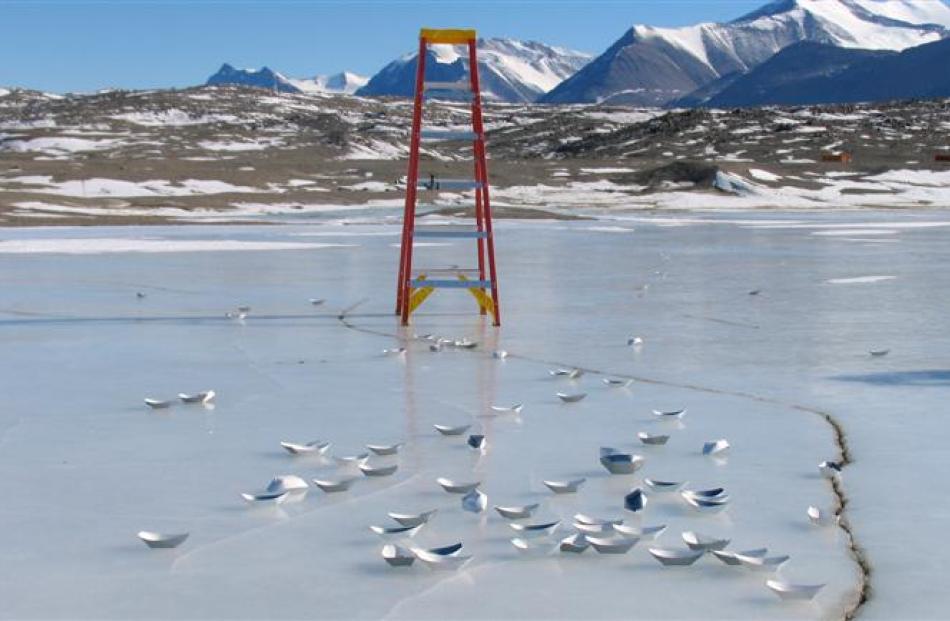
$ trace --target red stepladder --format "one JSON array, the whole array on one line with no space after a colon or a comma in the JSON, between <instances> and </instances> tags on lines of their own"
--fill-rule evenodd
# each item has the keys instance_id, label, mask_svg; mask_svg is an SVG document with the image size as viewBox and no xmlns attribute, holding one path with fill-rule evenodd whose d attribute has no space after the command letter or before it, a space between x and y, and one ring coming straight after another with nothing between
<instances>
[{"instance_id":1,"label":"red stepladder","mask_svg":"<svg viewBox=\"0 0 950 621\"><path fill-rule=\"evenodd\" d=\"M400 315L402 325L408 325L410 316L437 288L467 289L476 300L483 315L491 315L495 326L500 326L500 313L485 141L477 63L477 39L475 30L439 29L422 29L420 33L409 156L396 302L396 314ZM474 190L475 226L438 225L428 226L416 225L419 191L436 193L440 190ZM468 143L472 146L474 163L474 179L443 179L432 177L420 183L420 146L423 141ZM464 238L475 239L477 266L473 268L420 268L414 264L414 240L421 238ZM427 97L448 92L470 96L472 131L423 130L423 107ZM426 82L425 77L426 53L430 45L447 45L466 46L468 51L469 79L450 82Z\"/></svg>"}]
</instances>

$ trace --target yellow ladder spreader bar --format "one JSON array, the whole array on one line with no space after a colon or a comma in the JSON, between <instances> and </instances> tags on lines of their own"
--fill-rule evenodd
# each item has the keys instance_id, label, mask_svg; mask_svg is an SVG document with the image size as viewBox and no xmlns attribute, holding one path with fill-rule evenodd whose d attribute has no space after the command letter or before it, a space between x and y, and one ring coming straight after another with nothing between
<instances>
[{"instance_id":1,"label":"yellow ladder spreader bar","mask_svg":"<svg viewBox=\"0 0 950 621\"><path fill-rule=\"evenodd\" d=\"M476 300L480 308L489 314L493 314L494 310L494 304L492 298L482 289L475 287L471 287L467 289ZM434 291L435 287L421 287L413 291L409 300L409 314L411 315ZM464 282L470 280L462 274L458 274L458 279ZM427 279L425 274L419 276L416 280L421 281Z\"/></svg>"},{"instance_id":2,"label":"yellow ladder spreader bar","mask_svg":"<svg viewBox=\"0 0 950 621\"><path fill-rule=\"evenodd\" d=\"M476 300L482 310L489 314L493 314L494 310L494 304L492 298L483 290L479 288L473 287L468 289L471 294ZM463 281L467 281L470 279L459 273L458 278Z\"/></svg>"},{"instance_id":3,"label":"yellow ladder spreader bar","mask_svg":"<svg viewBox=\"0 0 950 621\"><path fill-rule=\"evenodd\" d=\"M476 31L473 29L439 29L423 28L420 32L420 38L431 44L464 44L476 39Z\"/></svg>"}]
</instances>

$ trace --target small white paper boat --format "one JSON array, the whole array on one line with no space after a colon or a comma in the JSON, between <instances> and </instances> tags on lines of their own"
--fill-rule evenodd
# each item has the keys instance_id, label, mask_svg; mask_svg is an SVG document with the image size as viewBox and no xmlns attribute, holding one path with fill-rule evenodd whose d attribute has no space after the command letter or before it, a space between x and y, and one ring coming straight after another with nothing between
<instances>
[{"instance_id":1,"label":"small white paper boat","mask_svg":"<svg viewBox=\"0 0 950 621\"><path fill-rule=\"evenodd\" d=\"M576 493L581 485L586 482L586 478L579 478L566 481L543 481L543 484L556 494Z\"/></svg>"},{"instance_id":2,"label":"small white paper boat","mask_svg":"<svg viewBox=\"0 0 950 621\"><path fill-rule=\"evenodd\" d=\"M561 540L559 544L559 548L561 552L578 554L582 553L588 549L590 545L585 535L581 533L577 533Z\"/></svg>"},{"instance_id":3,"label":"small white paper boat","mask_svg":"<svg viewBox=\"0 0 950 621\"><path fill-rule=\"evenodd\" d=\"M550 554L556 550L559 543L536 539L512 538L510 541L515 548L524 555L533 556L545 556Z\"/></svg>"},{"instance_id":4,"label":"small white paper boat","mask_svg":"<svg viewBox=\"0 0 950 621\"><path fill-rule=\"evenodd\" d=\"M550 535L556 530L560 523L560 520L550 522L530 524L516 523L509 523L510 527L524 537L541 537Z\"/></svg>"},{"instance_id":5,"label":"small white paper boat","mask_svg":"<svg viewBox=\"0 0 950 621\"><path fill-rule=\"evenodd\" d=\"M629 337L627 341L627 345L636 347L643 345L644 341L642 337Z\"/></svg>"},{"instance_id":6,"label":"small white paper boat","mask_svg":"<svg viewBox=\"0 0 950 621\"><path fill-rule=\"evenodd\" d=\"M368 452L360 453L360 454L345 456L334 456L333 459L338 465L345 466L359 465L370 457Z\"/></svg>"},{"instance_id":7,"label":"small white paper boat","mask_svg":"<svg viewBox=\"0 0 950 621\"><path fill-rule=\"evenodd\" d=\"M688 549L677 549L653 547L648 549L649 553L664 566L686 566L691 565L697 561L705 552L701 550L697 551Z\"/></svg>"},{"instance_id":8,"label":"small white paper boat","mask_svg":"<svg viewBox=\"0 0 950 621\"><path fill-rule=\"evenodd\" d=\"M144 401L147 406L153 409L165 409L170 407L174 402L170 400L161 400L150 398L145 398Z\"/></svg>"},{"instance_id":9,"label":"small white paper boat","mask_svg":"<svg viewBox=\"0 0 950 621\"><path fill-rule=\"evenodd\" d=\"M278 475L271 480L264 489L268 492L277 492L281 491L294 492L298 492L308 490L309 486L304 479L296 475Z\"/></svg>"},{"instance_id":10,"label":"small white paper boat","mask_svg":"<svg viewBox=\"0 0 950 621\"><path fill-rule=\"evenodd\" d=\"M638 527L630 525L620 524L613 524L613 530L618 534L625 537L635 538L646 541L650 541L654 540L661 535L667 529L667 525L662 525L646 527Z\"/></svg>"},{"instance_id":11,"label":"small white paper boat","mask_svg":"<svg viewBox=\"0 0 950 621\"><path fill-rule=\"evenodd\" d=\"M214 390L209 390L192 394L179 393L178 398L184 403L194 404L199 403L209 403L214 400L216 394Z\"/></svg>"},{"instance_id":12,"label":"small white paper boat","mask_svg":"<svg viewBox=\"0 0 950 621\"><path fill-rule=\"evenodd\" d=\"M404 443L394 443L396 444L385 445L369 444L365 446L376 455L382 456L397 455Z\"/></svg>"},{"instance_id":13,"label":"small white paper boat","mask_svg":"<svg viewBox=\"0 0 950 621\"><path fill-rule=\"evenodd\" d=\"M615 524L622 524L624 520L619 518L613 519L596 517L585 514L578 513L573 516L574 522L579 524L601 526L611 526Z\"/></svg>"},{"instance_id":14,"label":"small white paper boat","mask_svg":"<svg viewBox=\"0 0 950 621\"><path fill-rule=\"evenodd\" d=\"M748 556L738 553L734 555L741 565L753 571L762 572L775 572L785 563L791 558L787 555L769 557L761 556Z\"/></svg>"},{"instance_id":15,"label":"small white paper boat","mask_svg":"<svg viewBox=\"0 0 950 621\"><path fill-rule=\"evenodd\" d=\"M395 473L398 468L398 464L393 464L381 466L371 466L364 463L360 463L359 466L360 471L367 477L382 477L389 476Z\"/></svg>"},{"instance_id":16,"label":"small white paper boat","mask_svg":"<svg viewBox=\"0 0 950 621\"><path fill-rule=\"evenodd\" d=\"M613 525L609 524L589 524L574 522L572 527L579 532L586 535L601 536L610 536L613 532Z\"/></svg>"},{"instance_id":17,"label":"small white paper boat","mask_svg":"<svg viewBox=\"0 0 950 621\"><path fill-rule=\"evenodd\" d=\"M439 433L445 436L458 436L463 434L471 428L471 424L456 426L450 426L437 424L433 426Z\"/></svg>"},{"instance_id":18,"label":"small white paper boat","mask_svg":"<svg viewBox=\"0 0 950 621\"><path fill-rule=\"evenodd\" d=\"M312 479L314 484L323 491L329 493L342 492L348 490L357 479L357 477L347 477L337 480L324 480Z\"/></svg>"},{"instance_id":19,"label":"small white paper boat","mask_svg":"<svg viewBox=\"0 0 950 621\"><path fill-rule=\"evenodd\" d=\"M139 531L137 534L138 538L144 542L149 548L158 549L168 549L176 547L185 541L188 537L190 533L166 534L150 531Z\"/></svg>"},{"instance_id":20,"label":"small white paper boat","mask_svg":"<svg viewBox=\"0 0 950 621\"><path fill-rule=\"evenodd\" d=\"M686 483L685 481L678 482L670 481L665 481L648 478L644 478L645 485L652 491L656 493L668 493L680 490Z\"/></svg>"},{"instance_id":21,"label":"small white paper boat","mask_svg":"<svg viewBox=\"0 0 950 621\"><path fill-rule=\"evenodd\" d=\"M397 348L383 349L382 351L383 355L398 355L402 354L406 352L406 347L399 347Z\"/></svg>"},{"instance_id":22,"label":"small white paper boat","mask_svg":"<svg viewBox=\"0 0 950 621\"><path fill-rule=\"evenodd\" d=\"M416 514L388 513L389 517L398 523L403 526L410 527L418 526L427 522L437 513L437 509L431 510Z\"/></svg>"},{"instance_id":23,"label":"small white paper boat","mask_svg":"<svg viewBox=\"0 0 950 621\"><path fill-rule=\"evenodd\" d=\"M725 489L721 487L716 488L712 488L701 490L685 490L681 492L681 496L688 497L698 498L706 500L714 500L726 497Z\"/></svg>"},{"instance_id":24,"label":"small white paper boat","mask_svg":"<svg viewBox=\"0 0 950 621\"><path fill-rule=\"evenodd\" d=\"M280 442L281 447L283 448L291 454L295 455L322 454L331 446L330 442L326 442L317 440L303 444L288 442Z\"/></svg>"},{"instance_id":25,"label":"small white paper boat","mask_svg":"<svg viewBox=\"0 0 950 621\"><path fill-rule=\"evenodd\" d=\"M432 570L449 571L457 570L461 568L471 560L472 556L454 555L444 555L436 554L426 550L418 549L413 549L413 552L419 560Z\"/></svg>"},{"instance_id":26,"label":"small white paper boat","mask_svg":"<svg viewBox=\"0 0 950 621\"><path fill-rule=\"evenodd\" d=\"M643 457L638 455L623 453L613 453L601 456L600 462L612 475L626 475L634 473L643 465L645 461Z\"/></svg>"},{"instance_id":27,"label":"small white paper boat","mask_svg":"<svg viewBox=\"0 0 950 621\"><path fill-rule=\"evenodd\" d=\"M447 493L466 494L476 489L480 485L480 481L470 482L457 482L440 476L436 481Z\"/></svg>"},{"instance_id":28,"label":"small white paper boat","mask_svg":"<svg viewBox=\"0 0 950 621\"><path fill-rule=\"evenodd\" d=\"M791 583L781 580L766 580L766 586L779 596L782 600L792 600L807 601L812 600L825 585L823 584L801 584Z\"/></svg>"},{"instance_id":29,"label":"small white paper boat","mask_svg":"<svg viewBox=\"0 0 950 621\"><path fill-rule=\"evenodd\" d=\"M729 442L723 438L718 440L704 443L702 450L703 455L717 455L725 452L729 450L730 446Z\"/></svg>"},{"instance_id":30,"label":"small white paper boat","mask_svg":"<svg viewBox=\"0 0 950 621\"><path fill-rule=\"evenodd\" d=\"M724 549L730 543L730 539L724 539L712 537L693 531L686 531L681 534L682 539L691 550L704 552Z\"/></svg>"},{"instance_id":31,"label":"small white paper boat","mask_svg":"<svg viewBox=\"0 0 950 621\"><path fill-rule=\"evenodd\" d=\"M524 405L519 403L512 406L491 406L490 409L495 412L505 414L511 413L518 414L522 411Z\"/></svg>"},{"instance_id":32,"label":"small white paper boat","mask_svg":"<svg viewBox=\"0 0 950 621\"><path fill-rule=\"evenodd\" d=\"M842 471L842 466L840 463L832 461L822 461L818 467L819 471L825 478L832 478L838 476Z\"/></svg>"},{"instance_id":33,"label":"small white paper boat","mask_svg":"<svg viewBox=\"0 0 950 621\"><path fill-rule=\"evenodd\" d=\"M539 506L539 502L522 506L495 506L494 508L499 515L506 519L513 520L529 518Z\"/></svg>"},{"instance_id":34,"label":"small white paper boat","mask_svg":"<svg viewBox=\"0 0 950 621\"><path fill-rule=\"evenodd\" d=\"M369 527L371 531L386 540L398 540L412 538L423 525L419 525L410 527L406 526L392 526L390 527L373 525Z\"/></svg>"},{"instance_id":35,"label":"small white paper boat","mask_svg":"<svg viewBox=\"0 0 950 621\"><path fill-rule=\"evenodd\" d=\"M457 555L464 545L461 542L434 548L429 548L426 552L442 556L453 556Z\"/></svg>"},{"instance_id":36,"label":"small white paper boat","mask_svg":"<svg viewBox=\"0 0 950 621\"><path fill-rule=\"evenodd\" d=\"M653 414L658 417L671 418L681 418L686 414L686 409L664 411L662 410L653 410Z\"/></svg>"},{"instance_id":37,"label":"small white paper boat","mask_svg":"<svg viewBox=\"0 0 950 621\"><path fill-rule=\"evenodd\" d=\"M589 536L585 536L590 545L600 554L625 554L638 542L637 538L624 537L618 536L605 538Z\"/></svg>"},{"instance_id":38,"label":"small white paper boat","mask_svg":"<svg viewBox=\"0 0 950 621\"><path fill-rule=\"evenodd\" d=\"M881 350L872 350L868 353L873 357L882 357L887 355L891 352L890 351L889 349L885 349Z\"/></svg>"},{"instance_id":39,"label":"small white paper boat","mask_svg":"<svg viewBox=\"0 0 950 621\"><path fill-rule=\"evenodd\" d=\"M714 556L727 565L733 566L737 566L741 565L740 561L736 557L737 553L750 558L757 557L766 557L768 550L767 548L757 548L759 549L754 549L737 552L732 552L724 550L715 550L711 551Z\"/></svg>"},{"instance_id":40,"label":"small white paper boat","mask_svg":"<svg viewBox=\"0 0 950 621\"><path fill-rule=\"evenodd\" d=\"M585 374L583 370L576 368L570 369L561 368L549 371L549 375L557 377L566 377L570 379L575 379L579 378Z\"/></svg>"},{"instance_id":41,"label":"small white paper boat","mask_svg":"<svg viewBox=\"0 0 950 621\"><path fill-rule=\"evenodd\" d=\"M461 504L463 510L473 513L481 513L486 509L488 499L486 495L477 489L473 489L462 497Z\"/></svg>"},{"instance_id":42,"label":"small white paper boat","mask_svg":"<svg viewBox=\"0 0 950 621\"><path fill-rule=\"evenodd\" d=\"M640 441L645 445L664 445L668 442L670 435L657 434L655 435L640 431L637 435Z\"/></svg>"},{"instance_id":43,"label":"small white paper boat","mask_svg":"<svg viewBox=\"0 0 950 621\"><path fill-rule=\"evenodd\" d=\"M286 500L289 493L287 490L276 490L274 491L267 491L256 493L241 493L242 498L250 503L271 504L281 504Z\"/></svg>"},{"instance_id":44,"label":"small white paper boat","mask_svg":"<svg viewBox=\"0 0 950 621\"><path fill-rule=\"evenodd\" d=\"M575 403L580 401L586 397L588 393L576 393L570 394L559 392L555 394L562 402L567 403Z\"/></svg>"},{"instance_id":45,"label":"small white paper boat","mask_svg":"<svg viewBox=\"0 0 950 621\"><path fill-rule=\"evenodd\" d=\"M309 303L314 306L319 306L325 303L325 299L311 298L310 297L309 302Z\"/></svg>"},{"instance_id":46,"label":"small white paper boat","mask_svg":"<svg viewBox=\"0 0 950 621\"><path fill-rule=\"evenodd\" d=\"M720 497L714 500L710 500L691 496L683 496L687 503L698 512L706 514L716 514L728 508L729 502L728 496Z\"/></svg>"},{"instance_id":47,"label":"small white paper boat","mask_svg":"<svg viewBox=\"0 0 950 621\"><path fill-rule=\"evenodd\" d=\"M507 351L503 350L497 350L492 353L492 357L496 359L504 359L508 357L509 355Z\"/></svg>"},{"instance_id":48,"label":"small white paper boat","mask_svg":"<svg viewBox=\"0 0 950 621\"><path fill-rule=\"evenodd\" d=\"M478 343L470 340L466 338L452 341L452 345L457 348L468 349L473 349L477 347Z\"/></svg>"},{"instance_id":49,"label":"small white paper boat","mask_svg":"<svg viewBox=\"0 0 950 621\"><path fill-rule=\"evenodd\" d=\"M601 381L606 385L610 387L616 388L629 387L634 381L629 379L613 378L605 378Z\"/></svg>"},{"instance_id":50,"label":"small white paper boat","mask_svg":"<svg viewBox=\"0 0 950 621\"><path fill-rule=\"evenodd\" d=\"M410 550L394 544L387 544L382 549L381 554L384 559L390 566L397 567L404 567L411 566L417 558Z\"/></svg>"},{"instance_id":51,"label":"small white paper boat","mask_svg":"<svg viewBox=\"0 0 950 621\"><path fill-rule=\"evenodd\" d=\"M635 488L624 497L624 508L628 511L635 513L639 513L644 510L648 502L647 498L640 488Z\"/></svg>"}]
</instances>

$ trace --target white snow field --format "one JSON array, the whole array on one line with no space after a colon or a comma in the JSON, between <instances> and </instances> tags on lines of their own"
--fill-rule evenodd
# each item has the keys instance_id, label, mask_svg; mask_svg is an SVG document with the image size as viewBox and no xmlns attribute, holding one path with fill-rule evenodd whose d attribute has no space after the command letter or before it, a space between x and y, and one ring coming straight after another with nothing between
<instances>
[{"instance_id":1,"label":"white snow field","mask_svg":"<svg viewBox=\"0 0 950 621\"><path fill-rule=\"evenodd\" d=\"M399 329L392 312L398 227L324 219L312 225L3 229L0 239L0 428L0 617L139 619L248 618L419 619L842 619L856 603L863 577L842 527L810 524L805 508L833 509L836 495L816 464L843 457L829 418L840 426L850 459L839 485L848 500L845 517L871 568L871 598L859 611L860 618L940 618L948 601L941 569L949 547L942 534L950 500L943 472L950 366L946 359L950 297L950 218L945 212L843 211L662 214L576 222L497 222L503 327L495 331L479 316L465 291L439 291L423 306L409 331ZM828 584L811 603L782 602L764 586L771 575L725 565L708 554L691 567L661 567L641 540L628 554L525 556L508 542L515 534L490 506L542 503L533 520L562 519L554 540L572 533L571 516L582 513L644 526L669 525L655 545L682 548L682 530L731 539L729 551L768 546L769 554L790 556L777 575L792 582ZM249 507L239 493L258 490L277 474L329 479L353 473L329 458L392 442L406 442L399 455L369 462L400 464L393 477L359 478L348 492L326 494L313 486L301 501L274 507ZM416 512L440 510L412 541L423 548L461 542L474 560L456 573L386 566L370 525L391 525L386 512ZM623 509L623 496L645 477L688 482L692 490L724 486L733 502L718 515L698 515L676 495L649 494L641 517ZM481 482L490 510L472 515L434 482L439 476ZM634 452L647 459L636 475L611 477L597 462L603 445ZM418 249L417 265L462 263L472 248L460 242ZM435 432L432 424L466 424L488 437L484 455ZM218 392L214 407L180 404L152 411L142 401L208 389ZM140 529L191 535L175 550L151 550L135 537ZM430 352L425 333L478 341L477 349ZM332 441L325 457L292 457L279 442ZM552 495L541 481L587 477L577 495ZM721 458L701 455L702 443L724 437L732 446ZM637 431L672 435L666 446L642 446ZM549 376L558 367L587 369L576 381ZM688 408L679 425L651 412ZM491 416L490 406L519 404L522 413ZM588 392L579 403L560 403L555 392ZM608 388L607 376L636 380L627 388ZM244 321L224 316L243 304L252 307ZM860 231L889 231L890 244ZM855 230L854 237L814 233ZM381 351L406 346L403 356Z\"/></svg>"}]
</instances>

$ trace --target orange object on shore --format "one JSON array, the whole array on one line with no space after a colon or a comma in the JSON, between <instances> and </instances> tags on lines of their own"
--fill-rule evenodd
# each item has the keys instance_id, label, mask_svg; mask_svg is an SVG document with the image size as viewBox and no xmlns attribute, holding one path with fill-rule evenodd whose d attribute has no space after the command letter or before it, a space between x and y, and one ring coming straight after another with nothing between
<instances>
[{"instance_id":1,"label":"orange object on shore","mask_svg":"<svg viewBox=\"0 0 950 621\"><path fill-rule=\"evenodd\" d=\"M842 152L838 153L828 153L822 154L822 162L838 162L848 164L852 162L853 157L851 153L847 152Z\"/></svg>"}]
</instances>

